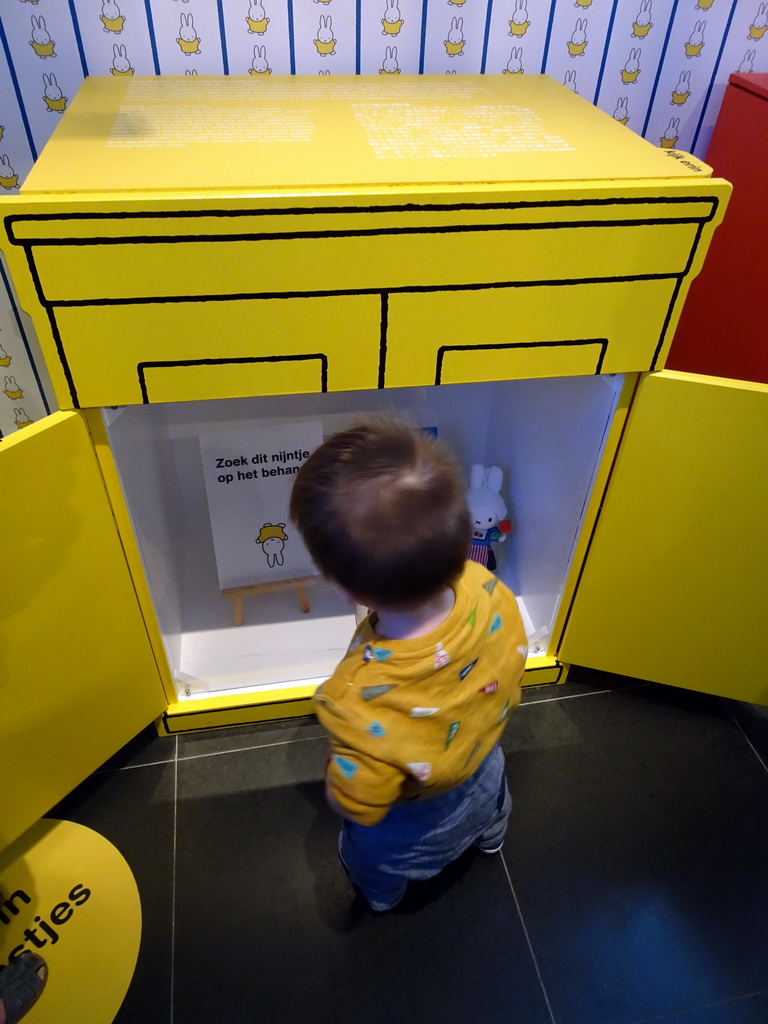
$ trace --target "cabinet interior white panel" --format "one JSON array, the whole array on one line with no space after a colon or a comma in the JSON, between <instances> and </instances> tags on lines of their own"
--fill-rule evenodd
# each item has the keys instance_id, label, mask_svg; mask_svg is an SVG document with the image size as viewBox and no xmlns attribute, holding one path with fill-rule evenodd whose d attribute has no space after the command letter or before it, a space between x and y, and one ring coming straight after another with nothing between
<instances>
[{"instance_id":1,"label":"cabinet interior white panel","mask_svg":"<svg viewBox=\"0 0 768 1024\"><path fill-rule=\"evenodd\" d=\"M618 375L530 380L518 388L500 382L492 408L487 457L502 467L514 529L501 549L499 572L504 577L504 561L524 598L534 633L545 645L559 605L586 504L590 495L624 377Z\"/></svg>"},{"instance_id":2,"label":"cabinet interior white panel","mask_svg":"<svg viewBox=\"0 0 768 1024\"><path fill-rule=\"evenodd\" d=\"M103 410L103 416L136 535L166 652L171 665L177 664L181 656L182 636L182 583L184 556L182 540L178 531L183 498L175 485L176 479L174 456L169 434L165 406L143 406Z\"/></svg>"},{"instance_id":3,"label":"cabinet interior white panel","mask_svg":"<svg viewBox=\"0 0 768 1024\"><path fill-rule=\"evenodd\" d=\"M180 697L273 688L326 678L344 653L354 628L354 611L320 578L308 590L310 613L303 614L292 591L245 597L243 626L233 625L233 605L219 590L199 445L201 434L279 423L321 419L325 437L352 424L362 415L379 412L405 413L418 426L435 428L457 454L468 476L473 461L500 465L505 472L504 490L514 528L507 542L499 547L499 574L517 592L529 634L550 630L618 392L619 378L576 378L195 402L127 408L105 415Z\"/></svg>"}]
</instances>

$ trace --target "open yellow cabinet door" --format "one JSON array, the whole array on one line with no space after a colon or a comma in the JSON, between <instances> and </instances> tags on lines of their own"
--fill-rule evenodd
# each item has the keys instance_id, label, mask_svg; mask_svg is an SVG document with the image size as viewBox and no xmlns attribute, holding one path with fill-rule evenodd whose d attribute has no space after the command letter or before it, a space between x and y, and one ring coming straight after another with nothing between
<instances>
[{"instance_id":1,"label":"open yellow cabinet door","mask_svg":"<svg viewBox=\"0 0 768 1024\"><path fill-rule=\"evenodd\" d=\"M0 442L0 538L2 542L2 579L0 593L0 850L4 847L166 708L160 679L87 426L81 413L57 413Z\"/></svg>"},{"instance_id":2,"label":"open yellow cabinet door","mask_svg":"<svg viewBox=\"0 0 768 1024\"><path fill-rule=\"evenodd\" d=\"M761 641L768 618L768 386L666 371L641 379L564 633L560 656L566 662L768 705L768 675Z\"/></svg>"}]
</instances>

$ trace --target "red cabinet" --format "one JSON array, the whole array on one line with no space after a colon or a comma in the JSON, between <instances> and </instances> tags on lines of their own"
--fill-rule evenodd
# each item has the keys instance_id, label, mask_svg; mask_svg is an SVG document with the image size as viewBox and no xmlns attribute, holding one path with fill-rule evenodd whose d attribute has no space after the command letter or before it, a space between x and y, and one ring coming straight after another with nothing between
<instances>
[{"instance_id":1,"label":"red cabinet","mask_svg":"<svg viewBox=\"0 0 768 1024\"><path fill-rule=\"evenodd\" d=\"M715 236L702 272L692 284L666 364L667 368L717 376L768 383L768 163L768 74L737 74L731 75L706 158L716 174L733 182L733 195L723 223Z\"/></svg>"}]
</instances>

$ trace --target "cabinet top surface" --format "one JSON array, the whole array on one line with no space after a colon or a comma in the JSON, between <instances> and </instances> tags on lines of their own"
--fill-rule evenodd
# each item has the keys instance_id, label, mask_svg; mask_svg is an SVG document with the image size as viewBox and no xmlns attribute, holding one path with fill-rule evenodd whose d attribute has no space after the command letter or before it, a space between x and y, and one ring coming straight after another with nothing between
<instances>
[{"instance_id":1,"label":"cabinet top surface","mask_svg":"<svg viewBox=\"0 0 768 1024\"><path fill-rule=\"evenodd\" d=\"M478 183L596 182L701 177L710 173L708 167L673 150L657 148L547 75L504 75L494 76L392 76L94 77L85 80L27 179L22 192L123 192L167 190L246 190L251 192L321 188Z\"/></svg>"}]
</instances>

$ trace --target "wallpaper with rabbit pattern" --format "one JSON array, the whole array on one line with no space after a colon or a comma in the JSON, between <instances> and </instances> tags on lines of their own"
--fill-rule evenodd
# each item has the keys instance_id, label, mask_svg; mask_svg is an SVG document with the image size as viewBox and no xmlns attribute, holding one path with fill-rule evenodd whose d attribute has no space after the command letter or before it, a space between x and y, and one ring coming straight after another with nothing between
<instances>
[{"instance_id":1,"label":"wallpaper with rabbit pattern","mask_svg":"<svg viewBox=\"0 0 768 1024\"><path fill-rule=\"evenodd\" d=\"M768 70L768 0L371 0L6 0L0 15L0 194L16 191L85 75L222 74L515 74L548 73L657 145L704 154L730 72ZM16 429L46 412L20 316L8 291L4 270L0 284L0 360L4 385L0 400L0 433Z\"/></svg>"}]
</instances>

